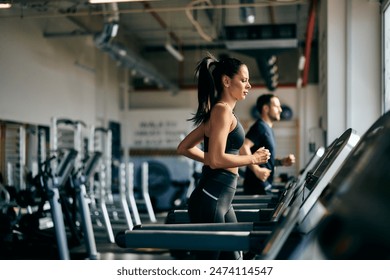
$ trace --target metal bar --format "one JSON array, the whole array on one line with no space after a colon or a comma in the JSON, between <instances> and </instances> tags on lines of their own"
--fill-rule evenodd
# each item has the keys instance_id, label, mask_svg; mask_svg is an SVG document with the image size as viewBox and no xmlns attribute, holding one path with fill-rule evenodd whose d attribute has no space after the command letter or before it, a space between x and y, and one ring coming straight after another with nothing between
<instances>
[{"instance_id":1,"label":"metal bar","mask_svg":"<svg viewBox=\"0 0 390 280\"><path fill-rule=\"evenodd\" d=\"M84 184L81 184L81 185L77 187L77 196L79 204L80 209L79 210L81 217L82 224L84 233L84 237L87 250L89 259L93 259L94 260L98 259L98 255L93 229L90 212L86 199L87 195L86 188Z\"/></svg>"},{"instance_id":2,"label":"metal bar","mask_svg":"<svg viewBox=\"0 0 390 280\"><path fill-rule=\"evenodd\" d=\"M160 248L184 250L212 250L235 251L248 251L253 249L252 243L263 243L269 236L269 232L250 232L246 231L230 232L194 231L167 231L163 230L159 231L149 231L135 230L117 234L116 244L125 248Z\"/></svg>"},{"instance_id":3,"label":"metal bar","mask_svg":"<svg viewBox=\"0 0 390 280\"><path fill-rule=\"evenodd\" d=\"M148 182L148 171L149 173L148 163L146 162L145 161L142 165L142 194L144 202L146 206L149 217L151 222L157 222L154 212L149 193Z\"/></svg>"},{"instance_id":4,"label":"metal bar","mask_svg":"<svg viewBox=\"0 0 390 280\"><path fill-rule=\"evenodd\" d=\"M119 188L119 192L122 209L123 209L128 228L131 229L134 227L129 209L126 198L126 172L125 163L121 163L119 167L119 179L120 183Z\"/></svg>"},{"instance_id":5,"label":"metal bar","mask_svg":"<svg viewBox=\"0 0 390 280\"><path fill-rule=\"evenodd\" d=\"M312 0L311 3L308 21L307 29L306 34L307 36L305 46L305 55L306 63L305 63L303 71L302 84L304 86L307 84L308 80L308 76L310 63L311 45L314 31L315 19L315 15L317 4L317 0Z\"/></svg>"},{"instance_id":6,"label":"metal bar","mask_svg":"<svg viewBox=\"0 0 390 280\"><path fill-rule=\"evenodd\" d=\"M127 163L127 195L130 205L135 221L136 226L137 225L141 224L141 221L137 206L135 197L134 192L134 164L132 163Z\"/></svg>"}]
</instances>

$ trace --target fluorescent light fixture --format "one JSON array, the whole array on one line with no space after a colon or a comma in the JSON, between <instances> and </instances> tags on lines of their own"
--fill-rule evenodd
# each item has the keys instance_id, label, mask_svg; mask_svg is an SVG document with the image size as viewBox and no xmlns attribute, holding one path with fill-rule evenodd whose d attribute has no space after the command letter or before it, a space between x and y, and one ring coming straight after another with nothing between
<instances>
[{"instance_id":1,"label":"fluorescent light fixture","mask_svg":"<svg viewBox=\"0 0 390 280\"><path fill-rule=\"evenodd\" d=\"M177 50L173 47L173 45L168 42L165 45L166 50L174 57L179 61L183 61L184 59L183 55Z\"/></svg>"},{"instance_id":2,"label":"fluorescent light fixture","mask_svg":"<svg viewBox=\"0 0 390 280\"><path fill-rule=\"evenodd\" d=\"M13 6L9 3L0 3L0 9L5 9L10 8Z\"/></svg>"},{"instance_id":3,"label":"fluorescent light fixture","mask_svg":"<svg viewBox=\"0 0 390 280\"><path fill-rule=\"evenodd\" d=\"M116 37L117 33L118 33L119 25L120 24L113 24L111 32L111 37Z\"/></svg>"}]
</instances>

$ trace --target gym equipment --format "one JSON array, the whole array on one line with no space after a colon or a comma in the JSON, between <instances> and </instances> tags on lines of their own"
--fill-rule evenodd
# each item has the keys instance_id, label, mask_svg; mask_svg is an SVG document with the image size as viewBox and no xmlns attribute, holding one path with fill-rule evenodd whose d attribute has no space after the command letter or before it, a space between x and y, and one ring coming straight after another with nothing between
<instances>
[{"instance_id":1,"label":"gym equipment","mask_svg":"<svg viewBox=\"0 0 390 280\"><path fill-rule=\"evenodd\" d=\"M16 216L13 211L11 213L10 210L12 207L11 196L7 190L0 181L0 241L8 237L12 232L13 224L13 220L15 220L15 216Z\"/></svg>"},{"instance_id":2,"label":"gym equipment","mask_svg":"<svg viewBox=\"0 0 390 280\"><path fill-rule=\"evenodd\" d=\"M330 182L321 194L318 200L311 207L307 207L299 210L306 211L310 211L305 214L300 212L301 215L287 217L289 230L280 230L274 234L274 242L269 244L266 256L269 258L289 258L293 257L298 258L298 255L305 255L301 250L299 253L291 254L299 244L305 243L304 247L310 247L303 240L307 239L315 229L319 222L320 218L324 215L331 214L334 210L330 208L324 209L321 202L326 197L333 203L344 205L344 201L336 200L330 194L336 190L342 194L348 195L344 184L354 187L350 183L353 178L359 178L359 184L367 185L367 180L372 177L363 171L366 166L368 170L372 162L364 160L366 156L372 153L383 153L387 150L380 150L376 152L372 151L376 145L369 147L366 143L367 139L382 139L376 141L389 141L385 137L381 136L389 133L390 121L390 114L389 113L379 118L367 131L361 138L359 142L352 151L336 175L330 181ZM286 242L295 232L296 241L289 244ZM361 205L356 206L348 211L360 211ZM363 227L367 228L370 223L364 223ZM384 196L383 199L388 199L389 196ZM361 176L355 173L365 174ZM350 200L343 195L344 199ZM363 219L361 222L368 222ZM379 178L384 178L382 174ZM363 199L364 195L359 198ZM337 184L331 182L336 182Z\"/></svg>"},{"instance_id":3,"label":"gym equipment","mask_svg":"<svg viewBox=\"0 0 390 280\"><path fill-rule=\"evenodd\" d=\"M89 151L100 151L102 158L100 162L99 169L91 183L93 187L91 190L91 209L93 219L95 222L96 227L100 228L103 224L100 220L102 216L104 225L108 239L111 243L114 243L114 236L113 223L120 224L123 230L122 224L126 224L127 228L131 229L134 226L128 203L129 201L136 223L140 223L140 219L133 192L133 168L131 164L127 164L116 161L112 162L112 133L110 129L106 129L102 127L92 127L90 131L89 147ZM119 196L112 191L112 170L117 170L118 186ZM120 219L124 216L124 220Z\"/></svg>"},{"instance_id":4,"label":"gym equipment","mask_svg":"<svg viewBox=\"0 0 390 280\"><path fill-rule=\"evenodd\" d=\"M141 183L142 196L144 204L145 204L150 221L153 222L153 223L157 221L155 215L153 207L149 193L149 164L148 162L144 162L142 163L141 172L142 176Z\"/></svg>"},{"instance_id":5,"label":"gym equipment","mask_svg":"<svg viewBox=\"0 0 390 280\"><path fill-rule=\"evenodd\" d=\"M134 164L130 162L126 162L125 165L127 171L126 174L126 192L128 200L129 201L131 210L132 210L133 216L135 220L135 224L137 225L141 224L141 221L138 209L136 202L134 191Z\"/></svg>"},{"instance_id":6,"label":"gym equipment","mask_svg":"<svg viewBox=\"0 0 390 280\"><path fill-rule=\"evenodd\" d=\"M83 228L84 236L85 243L87 251L88 259L98 259L98 253L96 247L95 239L92 224L90 210L87 201L89 199L87 194L86 187L90 178L93 175L101 157L101 153L95 152L92 156L87 159L83 167L76 171L71 177L71 186L75 189L78 205L78 209L81 216L81 223Z\"/></svg>"},{"instance_id":7,"label":"gym equipment","mask_svg":"<svg viewBox=\"0 0 390 280\"><path fill-rule=\"evenodd\" d=\"M62 119L52 118L51 123L50 138L50 149L52 156L57 156L59 152L65 149L70 149L75 151L74 165L66 185L61 188L59 194L62 207L64 210L64 215L73 238L79 242L80 234L78 231L78 220L80 220L83 232L83 238L87 251L88 259L97 259L98 257L92 224L90 210L88 204L90 200L87 194L87 187L99 163L102 154L98 152L92 153L88 153L83 145L84 141L83 128L87 127L82 121L75 121L68 119ZM55 166L55 162L51 165ZM73 213L70 213L72 208Z\"/></svg>"},{"instance_id":8,"label":"gym equipment","mask_svg":"<svg viewBox=\"0 0 390 280\"><path fill-rule=\"evenodd\" d=\"M54 226L59 256L60 259L66 260L70 259L69 254L68 245L62 209L60 202L60 196L59 189L62 188L68 179L74 167L77 154L77 150L68 150L54 170L50 167L51 163L57 158L53 157L49 158L42 166L42 171L38 174L41 185L45 192L50 205L50 212Z\"/></svg>"},{"instance_id":9,"label":"gym equipment","mask_svg":"<svg viewBox=\"0 0 390 280\"><path fill-rule=\"evenodd\" d=\"M239 222L271 221L269 220L277 221L284 210L295 198L298 192L300 192L307 176L315 167L319 162L320 158L325 154L325 148L320 147L308 162L302 173L297 179L290 180L286 185L285 189L279 196L267 195L258 195L254 196L246 195L239 195L234 201L241 201L245 203L256 201L268 201L271 203L275 203L275 207L271 208L262 208L258 207L254 209L250 209L245 204L241 209L234 206L236 215ZM167 222L171 224L174 223L189 223L189 217L186 209L178 209L168 212ZM332 146L331 144L328 149Z\"/></svg>"},{"instance_id":10,"label":"gym equipment","mask_svg":"<svg viewBox=\"0 0 390 280\"><path fill-rule=\"evenodd\" d=\"M281 117L280 115L281 120L285 121L287 120L291 120L293 116L293 112L290 106L286 105L287 104L282 104L281 106L282 110Z\"/></svg>"},{"instance_id":11,"label":"gym equipment","mask_svg":"<svg viewBox=\"0 0 390 280\"><path fill-rule=\"evenodd\" d=\"M390 111L384 115L367 131L346 161L341 170L331 181L327 189L323 192L305 220L300 225L299 230L306 233L301 241L290 254L288 258L304 259L389 259L390 239L390 227L386 222L390 214L390 210L388 202L390 195L389 189L390 175L388 168L390 153Z\"/></svg>"},{"instance_id":12,"label":"gym equipment","mask_svg":"<svg viewBox=\"0 0 390 280\"><path fill-rule=\"evenodd\" d=\"M330 180L338 170L359 139L352 129L348 129L336 140L332 146L323 156L312 174L306 180L303 188L291 205L284 210L275 228L270 232L254 232L242 230L236 231L228 231L223 229L226 224L216 224L215 227L220 227L220 231L208 231L206 224L202 229L201 224L188 224L186 230L179 230L177 231L170 229L170 225L166 225L167 230L161 230L157 231L145 229L121 232L117 234L116 239L117 246L128 248L137 248L144 247L163 248L185 250L236 250L253 251L265 258L274 258L279 250L274 250L270 253L270 248L274 248L280 235L284 235L286 231L289 232L295 227L295 223L289 223L292 218L298 222L304 218L315 202ZM200 246L196 241L199 237L203 242ZM217 239L221 238L222 242ZM282 245L281 241L278 245Z\"/></svg>"},{"instance_id":13,"label":"gym equipment","mask_svg":"<svg viewBox=\"0 0 390 280\"><path fill-rule=\"evenodd\" d=\"M278 256L283 246L287 243L287 239L294 240L290 243L295 243L297 236L294 235L296 229L304 220L318 199L320 195L326 188L329 182L337 173L343 165L346 159L349 155L360 139L352 129L348 129L337 139L330 145L330 149L327 150L314 170L308 174L304 185L285 215L284 219L285 227L276 227L269 239L261 254L256 257L259 259L266 259L285 258L285 256Z\"/></svg>"},{"instance_id":14,"label":"gym equipment","mask_svg":"<svg viewBox=\"0 0 390 280\"><path fill-rule=\"evenodd\" d=\"M103 225L100 220L101 215L103 218L104 226L110 243L114 243L114 235L107 207L107 202L113 204L113 198L111 190L111 182L112 178L111 174L112 156L111 150L112 148L112 135L111 130L100 127L96 128L92 127L90 132L89 149L99 151L102 153L102 159L99 168L97 181L95 178L91 184L93 187L90 192L91 200L91 211L93 214L93 218L98 226ZM98 200L98 206L96 203Z\"/></svg>"},{"instance_id":15,"label":"gym equipment","mask_svg":"<svg viewBox=\"0 0 390 280\"><path fill-rule=\"evenodd\" d=\"M183 165L177 159L171 158L159 159L153 156L142 158L134 159L133 162L136 168L135 189L138 203L144 206L142 209L146 211L151 221L153 215L151 210L156 213L168 211L181 206L186 203L187 199L188 190L194 182L192 179L178 179L174 180L173 177L183 177L183 174L173 174L178 165ZM193 169L192 165L189 161L188 164L189 174L193 174ZM181 166L182 171L186 172L186 167Z\"/></svg>"},{"instance_id":16,"label":"gym equipment","mask_svg":"<svg viewBox=\"0 0 390 280\"><path fill-rule=\"evenodd\" d=\"M126 167L125 163L120 163L119 172L119 179L120 183L119 184L119 197L123 211L124 212L126 221L127 221L127 225L129 229L133 228L134 225L132 220L127 201L126 192Z\"/></svg>"},{"instance_id":17,"label":"gym equipment","mask_svg":"<svg viewBox=\"0 0 390 280\"><path fill-rule=\"evenodd\" d=\"M4 141L1 146L2 158L3 161L0 165L2 173L5 175L3 184L8 188L8 191L13 200L13 194L15 194L22 190L26 189L25 177L26 157L26 129L24 124L18 123L13 123L7 122L2 125L2 141Z\"/></svg>"}]
</instances>

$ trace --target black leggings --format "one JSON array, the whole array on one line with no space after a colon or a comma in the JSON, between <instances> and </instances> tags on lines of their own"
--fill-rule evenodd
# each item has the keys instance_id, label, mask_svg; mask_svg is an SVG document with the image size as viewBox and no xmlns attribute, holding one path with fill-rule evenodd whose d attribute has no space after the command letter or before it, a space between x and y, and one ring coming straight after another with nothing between
<instances>
[{"instance_id":1,"label":"black leggings","mask_svg":"<svg viewBox=\"0 0 390 280\"><path fill-rule=\"evenodd\" d=\"M202 176L197 187L193 192L189 200L188 209L190 220L193 223L227 223L238 222L233 208L231 204L236 191L238 175L223 169L212 169L208 166L204 166L202 172ZM194 252L194 254L197 259L240 259L241 255L240 252L200 251Z\"/></svg>"}]
</instances>

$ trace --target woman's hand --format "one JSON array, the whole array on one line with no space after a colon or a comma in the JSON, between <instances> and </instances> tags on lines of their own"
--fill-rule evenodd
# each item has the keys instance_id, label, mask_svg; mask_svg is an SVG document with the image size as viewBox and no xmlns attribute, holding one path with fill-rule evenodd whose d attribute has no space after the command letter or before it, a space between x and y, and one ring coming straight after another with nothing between
<instances>
[{"instance_id":1,"label":"woman's hand","mask_svg":"<svg viewBox=\"0 0 390 280\"><path fill-rule=\"evenodd\" d=\"M265 147L262 147L260 148L252 154L253 156L252 160L252 164L263 164L267 162L268 162L269 158L270 158L270 154L269 150L264 148Z\"/></svg>"}]
</instances>

